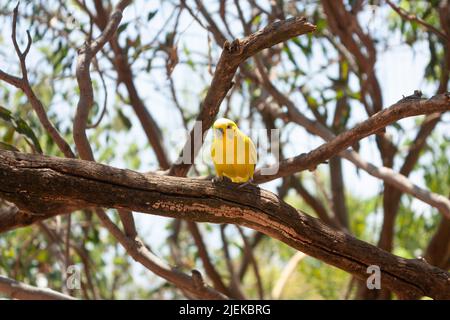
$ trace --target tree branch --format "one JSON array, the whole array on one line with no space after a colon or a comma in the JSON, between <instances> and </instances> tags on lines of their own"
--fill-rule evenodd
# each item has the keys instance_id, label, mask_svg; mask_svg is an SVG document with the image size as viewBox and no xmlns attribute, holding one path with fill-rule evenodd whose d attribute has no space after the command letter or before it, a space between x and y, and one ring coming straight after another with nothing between
<instances>
[{"instance_id":1,"label":"tree branch","mask_svg":"<svg viewBox=\"0 0 450 320\"><path fill-rule=\"evenodd\" d=\"M28 42L25 51L21 51L18 44L16 34L16 30L19 2L13 12L12 35L12 41L16 52L19 59L22 76L21 78L8 74L0 70L0 79L23 91L27 97L31 105L39 119L40 122L44 128L52 138L66 157L74 158L75 156L69 145L60 134L47 117L45 109L42 103L35 94L29 82L26 64L26 57L31 47L32 41L29 31L27 31L27 36Z\"/></svg>"},{"instance_id":2,"label":"tree branch","mask_svg":"<svg viewBox=\"0 0 450 320\"><path fill-rule=\"evenodd\" d=\"M274 299L280 299L283 291L286 286L287 282L292 275L295 271L299 262L304 258L307 256L304 253L300 252L296 252L291 258L283 269L278 280L272 290L271 294L271 298Z\"/></svg>"},{"instance_id":3,"label":"tree branch","mask_svg":"<svg viewBox=\"0 0 450 320\"><path fill-rule=\"evenodd\" d=\"M237 39L230 43L227 40L224 44L222 53L217 65L210 87L202 104L200 113L196 120L202 122L201 137L196 137L195 130L191 131L190 136L182 151L190 152L189 163L183 163L183 152L178 159L175 164L171 166L169 174L177 176L186 176L193 162L201 147L201 143L194 143L195 139L202 138L205 133L212 125L219 110L220 105L233 84L232 80L239 65L247 59L264 49L268 48L297 36L314 31L316 27L308 22L302 17L298 17L272 23L265 28L242 39Z\"/></svg>"},{"instance_id":4,"label":"tree branch","mask_svg":"<svg viewBox=\"0 0 450 320\"><path fill-rule=\"evenodd\" d=\"M168 169L170 164L166 151L162 142L161 132L156 122L151 115L140 97L134 82L134 78L131 67L128 61L125 51L120 47L117 35L113 35L110 39L109 42L114 53L114 62L118 77L118 84L123 82L127 90L131 105L143 128L149 142L153 148L157 159L162 169ZM97 11L97 15L93 20L101 30L105 30L108 22L106 16L105 9L101 1L95 1L95 6ZM88 9L81 5L80 7L90 15Z\"/></svg>"},{"instance_id":5,"label":"tree branch","mask_svg":"<svg viewBox=\"0 0 450 320\"><path fill-rule=\"evenodd\" d=\"M239 269L239 281L243 281L245 275L248 268L251 263L251 259L250 259L249 255L244 255L241 263ZM256 250L255 249L259 243L263 240L265 236L264 234L257 231L252 235L250 246L251 251L252 250Z\"/></svg>"},{"instance_id":6,"label":"tree branch","mask_svg":"<svg viewBox=\"0 0 450 320\"><path fill-rule=\"evenodd\" d=\"M211 261L208 253L207 248L203 240L203 238L197 225L195 222L188 221L187 224L189 230L193 237L195 243L198 249L198 253L203 264L206 273L214 285L215 289L216 289L226 295L231 297L233 295L230 291L225 285L222 280L222 278L214 266Z\"/></svg>"},{"instance_id":7,"label":"tree branch","mask_svg":"<svg viewBox=\"0 0 450 320\"><path fill-rule=\"evenodd\" d=\"M76 300L75 298L47 288L40 288L19 282L1 275L0 276L0 292L1 292L9 296L13 299L34 300Z\"/></svg>"},{"instance_id":8,"label":"tree branch","mask_svg":"<svg viewBox=\"0 0 450 320\"><path fill-rule=\"evenodd\" d=\"M403 192L408 193L435 207L445 215L450 212L450 201L441 195L430 192L415 185L408 180L404 175L397 173L390 168L384 167L378 167L361 159L357 152L349 150L340 151L340 155L370 174L398 188ZM271 82L264 71L259 59L256 59L257 66L259 73L260 81L268 91L280 105L285 105L288 109L287 115L279 111L276 115L286 121L292 121L304 127L307 131L320 137L328 142L307 154L309 161L320 164L322 161L310 156L314 152L337 142L337 137L326 127L320 123L309 119L300 112L292 101L278 90ZM426 104L422 105L423 113L428 113L427 101L437 100L440 106L445 110L450 110L450 93L444 93L436 96L426 101L410 99L403 99L398 102L389 108L378 113L354 128L338 136L339 137L357 129L361 129L361 125L375 119L380 120L379 116L390 110L394 111L399 107L406 109L408 104L415 104L419 101ZM263 182L270 181L265 179L276 179L280 174L280 170L277 175L271 176L263 176L255 177L255 181ZM285 160L286 165L292 166L291 160L301 158L305 154ZM431 115L427 119L433 119L435 113L429 112ZM349 144L351 145L360 140L357 138ZM309 168L305 163L300 170L304 170L304 167ZM254 175L258 174L258 170Z\"/></svg>"},{"instance_id":9,"label":"tree branch","mask_svg":"<svg viewBox=\"0 0 450 320\"><path fill-rule=\"evenodd\" d=\"M392 251L395 229L395 222L402 194L402 188L391 188L388 184L384 189L385 196L383 205L384 209L384 217L379 239L378 244L383 250ZM435 113L426 116L413 142L409 148L409 152L405 158L403 164L400 169L399 173L407 178L414 168L418 160L422 150L426 144L427 137L431 134L441 118L441 113ZM441 196L443 201L449 203L447 211L450 211L450 201Z\"/></svg>"},{"instance_id":10,"label":"tree branch","mask_svg":"<svg viewBox=\"0 0 450 320\"><path fill-rule=\"evenodd\" d=\"M413 14L409 13L404 9L395 5L389 0L385 0L388 5L402 18L409 21L413 21L416 22L432 32L438 36L445 41L450 41L446 35L442 32L433 26L422 19Z\"/></svg>"},{"instance_id":11,"label":"tree branch","mask_svg":"<svg viewBox=\"0 0 450 320\"><path fill-rule=\"evenodd\" d=\"M199 271L193 271L193 275L194 276L189 276L178 270L168 265L161 259L152 253L139 238L132 239L127 237L123 233L109 218L103 210L97 210L96 212L101 221L108 230L125 249L132 258L159 276L174 284L183 291L186 291L198 298L209 299L226 299L226 297L206 285L201 281L202 285L200 285L199 278L194 275L199 275Z\"/></svg>"},{"instance_id":12,"label":"tree branch","mask_svg":"<svg viewBox=\"0 0 450 320\"><path fill-rule=\"evenodd\" d=\"M424 254L424 258L425 258L427 262L442 269L447 270L447 266L450 261L450 219L446 219L445 217L442 217L437 229L429 243Z\"/></svg>"},{"instance_id":13,"label":"tree branch","mask_svg":"<svg viewBox=\"0 0 450 320\"><path fill-rule=\"evenodd\" d=\"M365 161L355 151L346 150L340 155L355 164L360 168L364 170L368 173L383 180L387 183L406 193L410 194L420 200L431 205L440 211L444 217L450 218L450 200L443 196L429 191L418 186L412 183L408 178L403 175L398 173L391 169L386 167L377 167L374 165Z\"/></svg>"},{"instance_id":14,"label":"tree branch","mask_svg":"<svg viewBox=\"0 0 450 320\"><path fill-rule=\"evenodd\" d=\"M12 33L11 37L16 53L19 58L20 64L21 65L22 77L24 81L28 81L27 71L25 62L26 58L27 55L31 47L32 41L32 39L29 31L27 29L27 44L26 49L22 52L18 44L16 34L17 21L18 13L19 1L13 11Z\"/></svg>"},{"instance_id":15,"label":"tree branch","mask_svg":"<svg viewBox=\"0 0 450 320\"><path fill-rule=\"evenodd\" d=\"M344 150L339 153L340 156L353 163L357 167L395 187L402 192L410 194L428 204L438 209L443 215L447 216L450 211L450 201L443 196L429 191L418 186L412 183L408 178L401 174L396 172L390 168L382 166L378 167L362 159L357 152L350 150ZM303 126L310 132L319 136L327 141L332 141L335 136L325 127L316 122L310 120L301 114L297 112L292 114L291 120Z\"/></svg>"},{"instance_id":16,"label":"tree branch","mask_svg":"<svg viewBox=\"0 0 450 320\"><path fill-rule=\"evenodd\" d=\"M243 241L244 251L244 255L248 256L249 261L251 262L256 280L258 294L258 298L261 300L265 299L264 298L264 290L261 275L259 269L258 263L253 253L253 248L247 237L244 232L240 226L237 226L237 229L241 236ZM242 281L238 275L237 277L238 281Z\"/></svg>"},{"instance_id":17,"label":"tree branch","mask_svg":"<svg viewBox=\"0 0 450 320\"><path fill-rule=\"evenodd\" d=\"M181 272L169 267L160 259L151 253L137 237L137 233L134 222L132 211L128 211L118 207L120 218L125 230L125 234L109 219L103 209L97 209L95 212L105 226L121 244L133 258L147 268L163 278L173 283L183 290L204 298L217 299L222 299L225 297L214 290L205 286L199 286L197 281ZM111 16L102 33L98 38L91 43L87 43L80 49L77 64L77 79L80 90L80 96L74 121L74 139L81 158L85 160L95 161L89 142L86 135L86 128L88 116L93 103L93 91L89 68L91 62L95 55L113 36L117 29L122 17L122 11L131 1L121 1L117 4L115 12Z\"/></svg>"},{"instance_id":18,"label":"tree branch","mask_svg":"<svg viewBox=\"0 0 450 320\"><path fill-rule=\"evenodd\" d=\"M249 227L275 238L311 256L342 269L363 280L367 277L366 268L371 265L378 265L382 272L381 282L383 287L391 290L404 297L416 297L425 295L437 299L450 298L450 276L447 272L431 266L420 260L400 258L342 232L331 229L320 221L305 214L288 205L268 191L251 187L236 189L233 184L226 183L219 185L197 179L192 179L155 175L145 175L133 171L118 169L91 162L18 153L0 150L0 197L15 203L22 210L30 212L40 212L44 205L62 202L74 207L110 207L200 222L231 223ZM45 203L36 203L35 199L44 199Z\"/></svg>"},{"instance_id":19,"label":"tree branch","mask_svg":"<svg viewBox=\"0 0 450 320\"><path fill-rule=\"evenodd\" d=\"M450 93L436 95L428 100L410 100L400 101L388 108L377 113L353 128L335 137L330 141L326 143L306 154L302 154L295 157L282 160L279 164L279 169L277 174L273 175L261 175L261 169L256 171L254 180L258 183L263 183L304 170L314 170L318 165L351 146L356 142L376 132L392 123L404 118L409 117L440 112L450 111ZM287 98L283 96L286 104Z\"/></svg>"}]
</instances>

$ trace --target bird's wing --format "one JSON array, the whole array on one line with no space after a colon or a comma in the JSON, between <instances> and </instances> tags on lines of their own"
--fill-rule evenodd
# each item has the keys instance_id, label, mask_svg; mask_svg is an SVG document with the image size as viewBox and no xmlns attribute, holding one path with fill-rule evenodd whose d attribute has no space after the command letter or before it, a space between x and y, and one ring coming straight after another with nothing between
<instances>
[{"instance_id":1,"label":"bird's wing","mask_svg":"<svg viewBox=\"0 0 450 320\"><path fill-rule=\"evenodd\" d=\"M213 142L211 146L211 157L214 161L215 153L215 142Z\"/></svg>"},{"instance_id":2,"label":"bird's wing","mask_svg":"<svg viewBox=\"0 0 450 320\"><path fill-rule=\"evenodd\" d=\"M247 136L245 136L245 144L248 145L249 145L249 158L250 164L252 164L256 165L257 159L257 151L255 146L251 139Z\"/></svg>"}]
</instances>

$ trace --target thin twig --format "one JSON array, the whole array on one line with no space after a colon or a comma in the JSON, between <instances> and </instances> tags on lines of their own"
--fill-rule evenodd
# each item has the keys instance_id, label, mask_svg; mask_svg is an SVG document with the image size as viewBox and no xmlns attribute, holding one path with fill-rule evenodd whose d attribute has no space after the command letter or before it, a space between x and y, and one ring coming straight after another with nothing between
<instances>
[{"instance_id":1,"label":"thin twig","mask_svg":"<svg viewBox=\"0 0 450 320\"><path fill-rule=\"evenodd\" d=\"M445 41L448 42L449 40L446 34L445 34L430 24L415 15L408 12L404 9L400 7L397 6L389 0L385 0L388 5L398 14L404 19L416 22L432 32L441 38Z\"/></svg>"},{"instance_id":2,"label":"thin twig","mask_svg":"<svg viewBox=\"0 0 450 320\"><path fill-rule=\"evenodd\" d=\"M199 256L202 261L205 271L207 275L210 279L217 290L228 296L232 296L232 292L226 287L222 280L222 278L212 263L208 253L207 248L204 242L198 226L195 222L187 221L187 224L191 234L192 234L194 241L198 249Z\"/></svg>"},{"instance_id":3,"label":"thin twig","mask_svg":"<svg viewBox=\"0 0 450 320\"><path fill-rule=\"evenodd\" d=\"M273 299L280 299L284 289L285 288L287 284L289 279L295 271L299 262L306 256L304 253L297 251L291 258L283 269L279 278L272 290L271 297Z\"/></svg>"},{"instance_id":4,"label":"thin twig","mask_svg":"<svg viewBox=\"0 0 450 320\"><path fill-rule=\"evenodd\" d=\"M255 276L257 284L258 295L260 300L264 299L264 290L262 280L259 269L258 263L253 253L253 249L247 237L240 226L236 226L243 240L244 246L244 255L248 255L249 259L251 262Z\"/></svg>"},{"instance_id":5,"label":"thin twig","mask_svg":"<svg viewBox=\"0 0 450 320\"><path fill-rule=\"evenodd\" d=\"M242 300L246 299L241 289L240 282L235 272L231 255L229 250L228 241L228 240L225 233L225 229L227 225L223 224L220 227L220 232L222 243L222 248L224 253L225 259L226 264L230 275L230 289L237 298Z\"/></svg>"},{"instance_id":6,"label":"thin twig","mask_svg":"<svg viewBox=\"0 0 450 320\"><path fill-rule=\"evenodd\" d=\"M94 59L94 65L98 72L102 85L104 93L104 101L102 110L98 119L92 124L87 124L86 127L88 129L96 128L99 125L103 118L106 113L107 108L108 94L106 83L102 72L99 67L97 59Z\"/></svg>"},{"instance_id":7,"label":"thin twig","mask_svg":"<svg viewBox=\"0 0 450 320\"><path fill-rule=\"evenodd\" d=\"M13 12L12 35L12 40L14 47L19 59L22 74L21 78L8 74L0 70L0 79L22 90L25 94L39 119L40 122L44 128L53 139L65 156L73 159L75 156L69 145L50 121L47 116L43 104L35 94L28 80L28 73L26 65L26 57L31 47L32 41L29 31L27 31L27 35L28 41L26 49L22 52L18 44L16 36L17 36L16 32L19 2Z\"/></svg>"},{"instance_id":8,"label":"thin twig","mask_svg":"<svg viewBox=\"0 0 450 320\"><path fill-rule=\"evenodd\" d=\"M4 293L14 299L33 300L76 300L75 298L47 288L40 288L36 287L8 278L4 276L0 275L0 292Z\"/></svg>"},{"instance_id":9,"label":"thin twig","mask_svg":"<svg viewBox=\"0 0 450 320\"><path fill-rule=\"evenodd\" d=\"M196 278L187 275L168 265L162 260L148 250L139 238L132 239L128 238L122 232L109 218L103 210L97 208L96 212L102 223L108 230L125 249L131 257L156 274L165 279L173 283L180 289L188 291L198 297L206 299L226 299L223 295L208 286L199 286L198 277Z\"/></svg>"}]
</instances>

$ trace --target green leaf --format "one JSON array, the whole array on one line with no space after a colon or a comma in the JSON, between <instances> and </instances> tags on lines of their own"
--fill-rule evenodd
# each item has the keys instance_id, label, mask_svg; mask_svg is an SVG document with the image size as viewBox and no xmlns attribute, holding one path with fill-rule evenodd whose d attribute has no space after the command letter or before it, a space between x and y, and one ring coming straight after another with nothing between
<instances>
[{"instance_id":1,"label":"green leaf","mask_svg":"<svg viewBox=\"0 0 450 320\"><path fill-rule=\"evenodd\" d=\"M327 27L327 23L325 19L319 19L316 24L317 32L321 32Z\"/></svg>"},{"instance_id":2,"label":"green leaf","mask_svg":"<svg viewBox=\"0 0 450 320\"><path fill-rule=\"evenodd\" d=\"M129 22L128 22L126 23L125 23L119 26L118 31L117 29L117 34L119 34L126 30L127 26L128 28Z\"/></svg>"},{"instance_id":3,"label":"green leaf","mask_svg":"<svg viewBox=\"0 0 450 320\"><path fill-rule=\"evenodd\" d=\"M284 45L283 51L287 54L288 58L294 65L294 66L298 68L298 66L294 56L291 50L287 44L285 47Z\"/></svg>"},{"instance_id":4,"label":"green leaf","mask_svg":"<svg viewBox=\"0 0 450 320\"><path fill-rule=\"evenodd\" d=\"M153 58L151 58L147 60L146 71L147 73L150 72L152 66Z\"/></svg>"},{"instance_id":5,"label":"green leaf","mask_svg":"<svg viewBox=\"0 0 450 320\"><path fill-rule=\"evenodd\" d=\"M49 255L48 251L42 250L41 249L36 257L36 259L40 262L44 262L48 261L49 257Z\"/></svg>"},{"instance_id":6,"label":"green leaf","mask_svg":"<svg viewBox=\"0 0 450 320\"><path fill-rule=\"evenodd\" d=\"M3 142L0 141L0 149L4 150L13 151L20 151L20 150L13 146L7 143Z\"/></svg>"},{"instance_id":7,"label":"green leaf","mask_svg":"<svg viewBox=\"0 0 450 320\"><path fill-rule=\"evenodd\" d=\"M261 15L259 15L255 17L252 22L252 25L257 26L261 23L262 17L261 19Z\"/></svg>"},{"instance_id":8,"label":"green leaf","mask_svg":"<svg viewBox=\"0 0 450 320\"><path fill-rule=\"evenodd\" d=\"M147 20L148 21L152 20L155 16L158 11L159 10L154 10L156 11L151 11L148 13Z\"/></svg>"},{"instance_id":9,"label":"green leaf","mask_svg":"<svg viewBox=\"0 0 450 320\"><path fill-rule=\"evenodd\" d=\"M344 96L344 91L342 90L337 90L336 95L336 100L339 100L343 98Z\"/></svg>"},{"instance_id":10,"label":"green leaf","mask_svg":"<svg viewBox=\"0 0 450 320\"><path fill-rule=\"evenodd\" d=\"M313 97L309 95L306 98L307 102L311 109L312 108L317 108L319 105L318 100Z\"/></svg>"},{"instance_id":11,"label":"green leaf","mask_svg":"<svg viewBox=\"0 0 450 320\"><path fill-rule=\"evenodd\" d=\"M6 121L12 123L10 122L14 119L13 118L11 114L11 111L1 106L0 107L0 118Z\"/></svg>"},{"instance_id":12,"label":"green leaf","mask_svg":"<svg viewBox=\"0 0 450 320\"><path fill-rule=\"evenodd\" d=\"M9 144L12 144L13 142L14 134L15 130L12 126L8 128L3 136L3 141Z\"/></svg>"},{"instance_id":13,"label":"green leaf","mask_svg":"<svg viewBox=\"0 0 450 320\"><path fill-rule=\"evenodd\" d=\"M116 265L126 265L126 261L127 262L125 258L123 257L118 256L113 259L113 263Z\"/></svg>"},{"instance_id":14,"label":"green leaf","mask_svg":"<svg viewBox=\"0 0 450 320\"><path fill-rule=\"evenodd\" d=\"M361 93L359 92L350 92L348 96L351 98L359 101L361 98Z\"/></svg>"},{"instance_id":15,"label":"green leaf","mask_svg":"<svg viewBox=\"0 0 450 320\"><path fill-rule=\"evenodd\" d=\"M38 140L36 136L33 131L25 121L19 117L14 117L11 112L5 108L0 106L0 118L4 120L17 132L24 135L31 140L34 147L39 153L42 153L42 149ZM8 142L12 142L12 136L13 132L9 131L5 135L6 145Z\"/></svg>"},{"instance_id":16,"label":"green leaf","mask_svg":"<svg viewBox=\"0 0 450 320\"><path fill-rule=\"evenodd\" d=\"M54 62L54 70L59 70L59 66L60 66L63 60L67 55L69 50L68 46L64 46L60 48L58 52L57 57Z\"/></svg>"},{"instance_id":17,"label":"green leaf","mask_svg":"<svg viewBox=\"0 0 450 320\"><path fill-rule=\"evenodd\" d=\"M118 110L118 115L120 119L123 124L128 130L132 127L132 123L131 122L125 114L119 109Z\"/></svg>"},{"instance_id":18,"label":"green leaf","mask_svg":"<svg viewBox=\"0 0 450 320\"><path fill-rule=\"evenodd\" d=\"M33 131L23 119L19 118L15 119L15 128L17 132L22 134L29 138L32 142L34 146L39 153L42 153L42 149L40 145L39 141Z\"/></svg>"},{"instance_id":19,"label":"green leaf","mask_svg":"<svg viewBox=\"0 0 450 320\"><path fill-rule=\"evenodd\" d=\"M342 70L342 78L346 80L348 79L349 71L349 66L347 61L345 60L343 60L341 64Z\"/></svg>"}]
</instances>

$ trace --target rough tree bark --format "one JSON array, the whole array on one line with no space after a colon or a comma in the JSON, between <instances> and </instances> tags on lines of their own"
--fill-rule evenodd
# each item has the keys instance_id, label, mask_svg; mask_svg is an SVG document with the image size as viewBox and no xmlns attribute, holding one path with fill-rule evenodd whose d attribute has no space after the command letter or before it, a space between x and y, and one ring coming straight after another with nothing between
<instances>
[{"instance_id":1,"label":"rough tree bark","mask_svg":"<svg viewBox=\"0 0 450 320\"><path fill-rule=\"evenodd\" d=\"M431 266L421 260L411 260L398 257L340 231L331 229L319 220L309 216L289 206L272 193L258 188L249 187L240 189L231 184L216 185L205 180L143 174L128 170L119 169L87 161L41 156L4 151L0 151L0 196L14 203L31 217L29 222L35 222L54 215L54 207L69 205L73 208L102 207L122 209L201 222L240 224L254 229L281 241L307 254L344 270L363 280L367 277L367 267L371 265L379 265L382 272L381 285L395 292L402 298L416 298L424 295L437 299L450 299L450 275L441 269ZM10 224L6 225L0 220L0 232L20 226L10 223L15 219L9 219Z\"/></svg>"}]
</instances>

